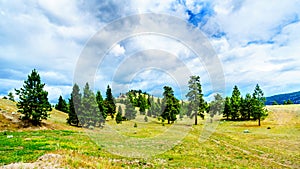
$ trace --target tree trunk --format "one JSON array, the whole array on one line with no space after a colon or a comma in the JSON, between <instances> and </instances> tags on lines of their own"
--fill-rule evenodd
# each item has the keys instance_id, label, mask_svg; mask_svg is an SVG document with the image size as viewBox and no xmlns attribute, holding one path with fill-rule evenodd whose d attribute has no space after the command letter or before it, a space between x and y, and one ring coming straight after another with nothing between
<instances>
[{"instance_id":1,"label":"tree trunk","mask_svg":"<svg viewBox=\"0 0 300 169\"><path fill-rule=\"evenodd\" d=\"M168 124L170 124L170 120L168 118Z\"/></svg>"},{"instance_id":2,"label":"tree trunk","mask_svg":"<svg viewBox=\"0 0 300 169\"><path fill-rule=\"evenodd\" d=\"M197 125L197 111L195 114L195 125Z\"/></svg>"},{"instance_id":3,"label":"tree trunk","mask_svg":"<svg viewBox=\"0 0 300 169\"><path fill-rule=\"evenodd\" d=\"M261 126L260 119L259 117L258 121L258 125Z\"/></svg>"}]
</instances>

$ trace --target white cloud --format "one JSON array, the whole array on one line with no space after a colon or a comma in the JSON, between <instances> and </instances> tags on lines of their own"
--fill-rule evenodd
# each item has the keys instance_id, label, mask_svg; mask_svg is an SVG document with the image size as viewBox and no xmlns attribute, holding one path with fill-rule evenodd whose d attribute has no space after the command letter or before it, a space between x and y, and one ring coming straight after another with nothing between
<instances>
[{"instance_id":1,"label":"white cloud","mask_svg":"<svg viewBox=\"0 0 300 169\"><path fill-rule=\"evenodd\" d=\"M299 67L300 63L299 53L300 35L300 1L284 1L276 0L271 2L265 1L236 0L194 1L177 1L173 0L159 1L147 1L132 0L125 3L116 0L110 1L74 1L64 0L62 1L25 1L21 2L7 1L3 2L0 8L0 57L1 61L0 80L2 85L0 93L5 93L15 87L20 87L20 80L26 78L26 74L36 67L47 85L51 99L57 99L56 94L65 94L62 90L71 91L63 86L67 84L71 85L77 64L87 63L90 67L97 67L99 60L86 60L81 63L77 60L85 44L96 32L115 19L133 14L151 12L169 14L187 20L189 16L186 12L187 8L195 14L206 8L213 10L213 14L207 17L207 22L201 28L209 39L220 59L224 70L227 89L227 94L236 83L243 92L252 92L255 84L259 83L267 95L298 90L299 83L295 79L300 73ZM200 74L204 89L207 93L211 93L211 77L206 71L215 65L202 65L206 59L204 55L201 60L195 58L190 50L179 41L168 36L156 35L140 35L120 41L114 42L110 52L101 63L99 68L108 73L105 75L95 74L88 69L80 71L84 76L83 81L95 77L95 88L105 89L107 84L111 82L114 71L121 62L129 55L150 49L158 49L168 52L176 57L161 56L157 57L145 57L129 63L132 67L122 68L124 76L119 79L126 80L126 73L135 68L142 68L135 65L142 64L153 64L177 75L178 80L181 85L186 84L185 67L194 74ZM155 74L145 71L138 74L142 77L140 82L132 83L136 87L148 87L152 92L157 91L154 84L161 85ZM111 29L118 35L134 30L136 24L144 21L136 19L125 23ZM170 24L170 35L178 33L178 26ZM150 22L143 24L154 30L166 29L166 27L158 28ZM104 34L102 38L110 45L110 39L109 34ZM224 33L218 37L211 37L216 33ZM163 76L163 82L167 82L168 77ZM182 61L179 66L174 58ZM124 32L118 32L121 27Z\"/></svg>"}]
</instances>

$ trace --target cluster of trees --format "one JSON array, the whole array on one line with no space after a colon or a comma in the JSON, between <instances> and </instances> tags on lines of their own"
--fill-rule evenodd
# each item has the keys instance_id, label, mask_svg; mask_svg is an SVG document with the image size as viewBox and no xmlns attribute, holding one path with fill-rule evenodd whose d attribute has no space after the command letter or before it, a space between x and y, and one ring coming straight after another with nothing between
<instances>
[{"instance_id":1,"label":"cluster of trees","mask_svg":"<svg viewBox=\"0 0 300 169\"><path fill-rule=\"evenodd\" d=\"M233 90L232 95L231 97L226 97L225 99L224 110L223 114L226 119L237 120L249 120L253 119L254 120L258 120L259 127L260 125L260 120L267 116L267 110L264 108L266 99L263 92L260 88L258 84L257 84L252 95L248 93L243 98L237 86L234 86Z\"/></svg>"},{"instance_id":2,"label":"cluster of trees","mask_svg":"<svg viewBox=\"0 0 300 169\"><path fill-rule=\"evenodd\" d=\"M97 126L102 127L105 122L107 116L111 116L113 119L116 112L116 107L112 93L109 85L107 86L106 95L106 99L103 99L100 91L97 91L96 94L91 90L87 82L83 90L83 94L80 93L80 89L78 85L74 84L69 102L69 106L67 123L71 125L86 127L95 127Z\"/></svg>"},{"instance_id":3,"label":"cluster of trees","mask_svg":"<svg viewBox=\"0 0 300 169\"><path fill-rule=\"evenodd\" d=\"M286 100L283 101L283 105L288 105L293 104L295 103L291 100L289 98L286 102ZM279 105L277 101L273 101L272 104L273 105Z\"/></svg>"}]
</instances>

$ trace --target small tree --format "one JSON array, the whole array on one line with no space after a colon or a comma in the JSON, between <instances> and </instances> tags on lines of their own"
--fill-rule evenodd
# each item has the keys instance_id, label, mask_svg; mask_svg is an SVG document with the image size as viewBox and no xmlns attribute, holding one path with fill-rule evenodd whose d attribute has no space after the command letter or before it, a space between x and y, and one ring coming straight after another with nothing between
<instances>
[{"instance_id":1,"label":"small tree","mask_svg":"<svg viewBox=\"0 0 300 169\"><path fill-rule=\"evenodd\" d=\"M24 83L23 88L18 89L20 90L15 89L16 93L19 97L19 101L17 104L18 110L19 108L18 112L20 112L24 115L23 119L26 120L31 120L33 125L39 125L42 119L47 119L48 115L47 111L51 111L51 106L48 100L48 92L43 89L45 85L45 84L41 82L40 76L36 70L34 69L28 77L28 79L24 81Z\"/></svg>"},{"instance_id":2,"label":"small tree","mask_svg":"<svg viewBox=\"0 0 300 169\"><path fill-rule=\"evenodd\" d=\"M9 92L8 95L8 99L14 102L15 100L14 101L14 96L12 92Z\"/></svg>"},{"instance_id":3,"label":"small tree","mask_svg":"<svg viewBox=\"0 0 300 169\"><path fill-rule=\"evenodd\" d=\"M122 121L122 109L120 105L118 108L118 112L116 116L116 120L115 118L117 124L121 123Z\"/></svg>"},{"instance_id":4,"label":"small tree","mask_svg":"<svg viewBox=\"0 0 300 169\"><path fill-rule=\"evenodd\" d=\"M56 109L63 112L68 113L69 109L68 111L68 106L66 101L61 97L63 96L60 96L58 100L58 102L55 106L55 110Z\"/></svg>"},{"instance_id":5,"label":"small tree","mask_svg":"<svg viewBox=\"0 0 300 169\"><path fill-rule=\"evenodd\" d=\"M205 102L203 98L202 89L200 82L200 77L198 76L191 76L189 81L188 83L189 91L186 95L186 96L190 102L189 105L189 109L194 113L192 114L195 118L195 125L197 125L197 116L200 115L200 116L203 120L204 116L204 112L206 108L206 106ZM188 114L190 114L189 112Z\"/></svg>"}]
</instances>

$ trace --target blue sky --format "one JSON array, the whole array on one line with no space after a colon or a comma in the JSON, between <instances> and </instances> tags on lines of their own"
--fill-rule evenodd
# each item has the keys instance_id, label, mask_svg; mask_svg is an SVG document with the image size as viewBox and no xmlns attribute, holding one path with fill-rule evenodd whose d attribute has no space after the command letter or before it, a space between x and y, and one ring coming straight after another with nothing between
<instances>
[{"instance_id":1,"label":"blue sky","mask_svg":"<svg viewBox=\"0 0 300 169\"><path fill-rule=\"evenodd\" d=\"M296 91L300 91L300 83L299 79L300 71L300 1L295 0L285 1L275 0L271 1L230 0L226 1L220 0L211 1L171 0L158 1L148 0L133 0L124 2L120 0L101 0L81 1L65 0L17 1L0 1L0 96L4 96L15 88L20 88L33 68L37 69L46 85L45 89L49 92L49 99L55 103L60 94L68 98L74 81L74 76L80 55L90 39L100 30L110 23L118 19L133 15L152 12L175 16L194 26L194 29L200 30L210 43L221 62L225 80L225 93L229 96L234 85L238 85L242 93L252 92L256 84L259 84L267 96L276 94ZM191 74L200 75L205 96L208 100L214 92L210 80L215 77L210 77L202 61L194 59L193 52L181 43L171 38L154 35L142 35L128 38L114 44L101 63L92 83L95 90L101 90L104 95L107 84L111 84L115 95L130 88L141 89L160 96L164 84L174 87L177 97L183 97L186 91L187 76ZM137 67L142 64L147 65L156 65L159 67ZM150 51L149 49L157 49L161 51Z\"/></svg>"}]
</instances>

